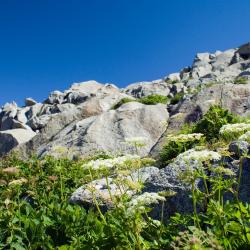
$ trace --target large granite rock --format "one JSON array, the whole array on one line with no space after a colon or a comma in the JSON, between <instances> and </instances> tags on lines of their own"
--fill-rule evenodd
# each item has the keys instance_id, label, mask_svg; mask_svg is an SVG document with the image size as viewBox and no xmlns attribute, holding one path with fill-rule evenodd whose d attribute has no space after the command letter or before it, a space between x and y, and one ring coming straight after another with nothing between
<instances>
[{"instance_id":1,"label":"large granite rock","mask_svg":"<svg viewBox=\"0 0 250 250\"><path fill-rule=\"evenodd\" d=\"M132 84L123 89L123 92L136 98L139 98L151 95L156 94L167 96L170 94L170 85L163 81L156 81L154 82L141 82Z\"/></svg>"},{"instance_id":2,"label":"large granite rock","mask_svg":"<svg viewBox=\"0 0 250 250\"><path fill-rule=\"evenodd\" d=\"M9 152L15 147L19 145L27 142L31 140L36 134L36 133L31 130L21 129L14 129L10 130L0 131L0 156L2 156Z\"/></svg>"},{"instance_id":3,"label":"large granite rock","mask_svg":"<svg viewBox=\"0 0 250 250\"><path fill-rule=\"evenodd\" d=\"M146 156L165 130L167 121L169 116L165 105L160 104L156 105L145 105L135 102L125 104L116 110L110 110L99 115L89 117L77 122L74 121L56 134L54 132L53 140L45 141L43 144L39 143L36 148L36 152L40 155L53 154L53 148L59 145L63 147L74 149L76 155L92 155L99 151L106 151L114 153L135 153L136 149L132 146L125 143L126 138L141 137L145 138L145 147L138 149L138 154ZM45 136L48 132L41 132ZM55 128L55 125L50 124Z\"/></svg>"}]
</instances>

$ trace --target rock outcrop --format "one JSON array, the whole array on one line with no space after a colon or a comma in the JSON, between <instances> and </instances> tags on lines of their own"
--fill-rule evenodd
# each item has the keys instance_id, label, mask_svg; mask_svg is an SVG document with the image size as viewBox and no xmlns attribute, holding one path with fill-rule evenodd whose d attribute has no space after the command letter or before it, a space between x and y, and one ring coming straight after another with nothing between
<instances>
[{"instance_id":1,"label":"rock outcrop","mask_svg":"<svg viewBox=\"0 0 250 250\"><path fill-rule=\"evenodd\" d=\"M18 145L17 150L25 157L35 152L40 156L53 153L53 148L59 146L74 149L76 154L83 156L90 155L101 150L125 153L133 153L133 148L124 144L125 137L147 137L147 146L139 154L144 155L149 154L156 157L164 141L165 136L180 128L184 122L195 121L201 117L212 104L219 104L237 114L246 116L250 114L250 50L249 43L234 49L230 49L223 52L219 51L212 53L200 53L196 55L191 67L187 67L179 72L171 74L157 81L134 83L121 90L112 84L102 84L95 81L73 84L67 91L53 91L44 102L39 103L31 98L26 98L24 107L18 107L15 102L5 104L2 108L0 114L0 131L9 131L19 129L36 132L35 136L25 142L10 144L2 138L2 143L8 145L2 155L7 153ZM114 105L124 98L142 98L151 95L162 95L170 99L170 104L146 105L135 102L123 105L117 110L112 109Z\"/></svg>"},{"instance_id":2,"label":"rock outcrop","mask_svg":"<svg viewBox=\"0 0 250 250\"><path fill-rule=\"evenodd\" d=\"M19 128L21 129L14 129L10 130L0 131L0 156L2 156L9 152L12 148L16 147L17 145L25 143L31 140L36 134L36 133L31 130L23 129Z\"/></svg>"},{"instance_id":3,"label":"rock outcrop","mask_svg":"<svg viewBox=\"0 0 250 250\"><path fill-rule=\"evenodd\" d=\"M48 155L58 156L58 151L66 151L69 158L92 156L99 152L107 152L114 155L135 154L143 157L148 155L156 159L166 140L167 136L179 130L184 123L196 122L207 112L211 105L219 105L235 114L246 117L250 115L250 42L237 48L213 53L200 53L195 56L192 66L184 68L179 72L171 74L159 80L135 83L121 89L112 84L103 84L93 81L73 84L69 89L62 92L57 90L52 92L41 104L30 98L25 99L25 107L20 107L14 102L5 104L0 110L0 158L14 150L19 153L21 157L28 157L35 153L40 157ZM169 198L163 212L166 219L176 212L188 212L192 210L192 204L190 200L190 184L185 184L179 179L180 174L184 174L188 167L194 170L197 166L195 161L190 161L188 165L183 159L187 154L192 153L192 149L176 157L172 163L160 170L154 167L146 167L132 174L140 173L143 178L144 188L141 192L176 192L175 196ZM94 188L98 194L97 199L105 201L104 210L112 206L109 198L109 193L120 195L118 188L114 180L114 176L109 176L110 190L106 186L106 179L95 180L81 187L72 194L70 202L83 204L87 207L93 206L93 197L89 188ZM239 157L250 153L249 142L242 140L230 143L229 150L233 155L223 159L227 167L237 175L239 174ZM249 182L250 174L249 168L250 162L249 157L244 157L243 162L242 186L240 190L240 197L242 201L250 202L250 186ZM164 96L164 103L144 103L139 99L151 96L156 97L159 95ZM143 138L145 145L141 148L126 142L134 138ZM152 213L155 218L159 218L162 206L154 206ZM197 180L196 187L202 187L202 180ZM131 190L127 190L130 197L136 194ZM214 161L212 166L216 167L218 162Z\"/></svg>"}]
</instances>

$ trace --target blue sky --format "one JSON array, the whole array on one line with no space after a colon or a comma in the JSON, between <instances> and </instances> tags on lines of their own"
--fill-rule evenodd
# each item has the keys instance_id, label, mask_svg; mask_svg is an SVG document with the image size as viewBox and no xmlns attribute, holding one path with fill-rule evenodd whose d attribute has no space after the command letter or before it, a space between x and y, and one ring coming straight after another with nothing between
<instances>
[{"instance_id":1,"label":"blue sky","mask_svg":"<svg viewBox=\"0 0 250 250\"><path fill-rule=\"evenodd\" d=\"M71 83L94 79L100 82L111 82L121 86L137 81L158 79L172 72L178 71L183 67L191 64L194 56L198 52L221 50L236 47L250 40L250 0L244 0L87 0L0 0L0 104L14 100L21 104L24 98L30 96L41 101L53 90L63 90L69 87Z\"/></svg>"}]
</instances>

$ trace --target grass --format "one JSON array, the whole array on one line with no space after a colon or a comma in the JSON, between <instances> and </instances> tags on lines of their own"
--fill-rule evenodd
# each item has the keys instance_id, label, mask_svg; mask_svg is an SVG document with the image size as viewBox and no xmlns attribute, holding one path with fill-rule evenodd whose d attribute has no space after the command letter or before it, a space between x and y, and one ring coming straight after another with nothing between
<instances>
[{"instance_id":1,"label":"grass","mask_svg":"<svg viewBox=\"0 0 250 250\"><path fill-rule=\"evenodd\" d=\"M123 104L135 101L137 101L131 98L122 98L121 100L112 107L112 109L115 109L113 110L117 109L123 105Z\"/></svg>"},{"instance_id":2,"label":"grass","mask_svg":"<svg viewBox=\"0 0 250 250\"><path fill-rule=\"evenodd\" d=\"M154 94L155 95L151 95L144 97L135 99L129 98L124 98L122 99L111 108L113 109L117 109L123 105L124 104L130 102L138 102L147 105L155 105L159 103L165 104L168 103L169 99L168 97L160 95Z\"/></svg>"},{"instance_id":3,"label":"grass","mask_svg":"<svg viewBox=\"0 0 250 250\"><path fill-rule=\"evenodd\" d=\"M234 84L247 84L248 82L248 78L244 77L238 77L234 80Z\"/></svg>"}]
</instances>

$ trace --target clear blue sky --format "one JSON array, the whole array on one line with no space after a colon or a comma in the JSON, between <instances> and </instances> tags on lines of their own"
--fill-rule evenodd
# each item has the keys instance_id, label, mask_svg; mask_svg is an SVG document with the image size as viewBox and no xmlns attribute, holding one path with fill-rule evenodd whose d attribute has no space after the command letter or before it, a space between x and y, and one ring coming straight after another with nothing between
<instances>
[{"instance_id":1,"label":"clear blue sky","mask_svg":"<svg viewBox=\"0 0 250 250\"><path fill-rule=\"evenodd\" d=\"M71 83L94 79L101 82L110 82L123 86L136 81L157 79L191 64L195 53L200 52L220 50L236 47L250 40L250 0L245 0L0 0L0 105L8 101L15 100L21 105L24 98L30 96L40 101L44 99L50 91L57 89L62 90L68 88Z\"/></svg>"}]
</instances>

